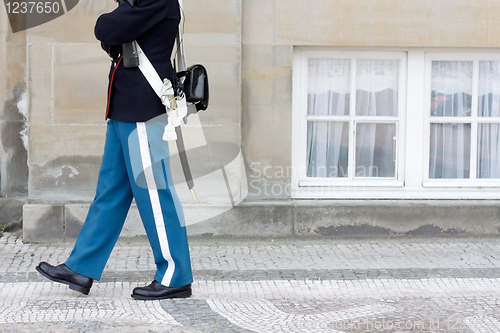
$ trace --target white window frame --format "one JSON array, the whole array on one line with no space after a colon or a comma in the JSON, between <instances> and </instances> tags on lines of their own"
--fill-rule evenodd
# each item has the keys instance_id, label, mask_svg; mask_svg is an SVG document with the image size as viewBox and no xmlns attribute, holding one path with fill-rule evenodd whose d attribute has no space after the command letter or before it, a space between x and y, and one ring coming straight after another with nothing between
<instances>
[{"instance_id":1,"label":"white window frame","mask_svg":"<svg viewBox=\"0 0 500 333\"><path fill-rule=\"evenodd\" d=\"M403 109L406 102L406 52L379 52L379 53L356 51L337 52L333 51L305 51L300 53L298 61L300 70L295 82L299 82L299 92L308 92L308 59L319 58L351 60L350 93L350 106L349 115L343 116L317 116L307 115L307 93L300 93L298 100L300 107L297 118L298 124L299 163L296 167L299 187L334 186L355 186L359 187L370 186L403 186L404 174L402 164L404 159L398 147L404 144L404 118L405 113ZM364 60L400 60L399 70L398 113L396 117L368 116L355 116L355 104L356 76L355 71L357 59ZM343 121L349 123L349 172L350 178L306 177L307 129L307 121L317 121ZM356 144L356 133L353 127L357 123L388 123L396 125L396 153L395 177L388 178L354 177L355 170L354 159Z\"/></svg>"},{"instance_id":2,"label":"white window frame","mask_svg":"<svg viewBox=\"0 0 500 333\"><path fill-rule=\"evenodd\" d=\"M473 187L477 188L488 187L500 187L500 179L479 179L476 177L477 171L477 128L478 123L500 123L500 117L478 117L478 98L479 76L479 61L500 61L500 55L488 53L469 53L463 54L436 52L427 52L426 57L425 71L426 73L425 100L426 110L424 110L425 121L424 136L425 155L424 156L424 176L423 187ZM472 96L471 117L431 117L430 113L431 97L431 87L432 65L432 61L468 61L473 62ZM470 177L466 179L433 179L429 178L430 143L430 123L471 123L470 171Z\"/></svg>"},{"instance_id":3,"label":"white window frame","mask_svg":"<svg viewBox=\"0 0 500 333\"><path fill-rule=\"evenodd\" d=\"M466 199L495 200L500 199L500 183L493 179L479 179L474 182L469 181L442 179L429 179L430 118L430 59L437 54L463 59L500 60L500 48L478 49L448 48L449 49L411 48L302 47L294 47L292 111L292 155L291 198L296 199L429 199L443 200ZM339 178L330 178L316 182L305 179L307 140L306 133L308 124L304 117L307 113L307 92L307 83L303 79L307 72L307 59L311 55L320 55L346 59L340 55L361 53L366 54L363 59L376 59L377 55L402 52L407 52L406 66L401 71L405 80L400 89L400 101L403 105L399 110L400 114L398 151L397 180L376 179L347 181Z\"/></svg>"}]
</instances>

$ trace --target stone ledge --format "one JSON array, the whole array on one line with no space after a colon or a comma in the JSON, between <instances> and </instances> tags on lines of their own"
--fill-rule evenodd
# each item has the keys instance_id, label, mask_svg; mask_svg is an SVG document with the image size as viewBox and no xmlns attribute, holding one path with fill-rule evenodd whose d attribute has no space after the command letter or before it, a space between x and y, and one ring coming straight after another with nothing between
<instances>
[{"instance_id":1,"label":"stone ledge","mask_svg":"<svg viewBox=\"0 0 500 333\"><path fill-rule=\"evenodd\" d=\"M500 205L494 201L473 202L453 201L425 201L375 202L367 201L363 204L345 201L341 203L313 205L309 203L300 203L295 206L294 223L294 236L299 237L348 237L371 236L500 236Z\"/></svg>"},{"instance_id":2,"label":"stone ledge","mask_svg":"<svg viewBox=\"0 0 500 333\"><path fill-rule=\"evenodd\" d=\"M50 205L36 204L26 204L23 208L23 241L27 243L50 242L64 239L64 229L63 216L64 204L55 205L57 204Z\"/></svg>"},{"instance_id":3,"label":"stone ledge","mask_svg":"<svg viewBox=\"0 0 500 333\"><path fill-rule=\"evenodd\" d=\"M189 236L194 237L281 238L328 238L398 236L412 237L419 236L500 236L500 206L497 201L350 201L297 200L291 201L246 202L234 207L207 205L183 205ZM24 206L24 222L23 233L25 242L45 242L64 241L76 238L83 224L89 207L89 203L48 204L30 203ZM120 237L129 238L145 237L145 234L136 205L132 205Z\"/></svg>"},{"instance_id":4,"label":"stone ledge","mask_svg":"<svg viewBox=\"0 0 500 333\"><path fill-rule=\"evenodd\" d=\"M10 198L0 198L0 224L7 227L9 224L21 221L23 214L23 206L26 202L26 198L15 198L17 197Z\"/></svg>"}]
</instances>

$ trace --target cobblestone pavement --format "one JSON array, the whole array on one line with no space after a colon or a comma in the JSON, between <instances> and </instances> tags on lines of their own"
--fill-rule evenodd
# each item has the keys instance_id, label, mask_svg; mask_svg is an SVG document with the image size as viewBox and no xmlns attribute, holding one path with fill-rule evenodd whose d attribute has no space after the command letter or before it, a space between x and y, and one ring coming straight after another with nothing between
<instances>
[{"instance_id":1,"label":"cobblestone pavement","mask_svg":"<svg viewBox=\"0 0 500 333\"><path fill-rule=\"evenodd\" d=\"M353 240L234 240L192 239L190 244L194 276L193 297L186 299L155 301L136 301L129 296L134 286L150 284L154 271L154 260L148 244L143 242L121 243L115 247L101 281L95 283L88 297L70 290L66 286L50 282L37 273L34 268L41 260L55 264L64 262L72 248L72 244L43 245L23 244L19 237L7 233L0 241L0 332L303 332L500 332L500 238L371 239Z\"/></svg>"}]
</instances>

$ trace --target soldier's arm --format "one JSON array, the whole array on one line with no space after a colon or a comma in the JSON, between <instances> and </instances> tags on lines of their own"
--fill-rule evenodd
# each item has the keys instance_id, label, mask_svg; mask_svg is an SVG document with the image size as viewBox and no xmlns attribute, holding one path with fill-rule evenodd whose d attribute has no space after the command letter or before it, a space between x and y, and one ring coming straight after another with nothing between
<instances>
[{"instance_id":1,"label":"soldier's arm","mask_svg":"<svg viewBox=\"0 0 500 333\"><path fill-rule=\"evenodd\" d=\"M123 2L113 11L109 13L101 15L96 22L95 31L95 35L104 45L119 45L133 41L142 35L163 19L179 20L180 16L178 4L177 0L164 0L150 1L142 0L138 8L134 8L127 2Z\"/></svg>"}]
</instances>

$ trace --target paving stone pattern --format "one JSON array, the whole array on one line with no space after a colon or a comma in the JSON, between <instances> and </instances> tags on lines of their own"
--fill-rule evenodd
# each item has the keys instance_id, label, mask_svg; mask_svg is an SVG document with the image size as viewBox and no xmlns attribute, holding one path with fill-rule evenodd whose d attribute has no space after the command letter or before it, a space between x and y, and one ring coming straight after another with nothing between
<instances>
[{"instance_id":1,"label":"paving stone pattern","mask_svg":"<svg viewBox=\"0 0 500 333\"><path fill-rule=\"evenodd\" d=\"M191 239L192 266L195 279L192 298L156 301L136 301L129 296L134 286L150 284L154 272L154 260L148 244L143 242L120 243L115 247L101 281L95 283L88 297L70 290L66 286L50 282L33 269L41 260L55 264L64 262L72 248L72 244L41 245L26 244L16 235L5 233L0 242L0 332L263 332L465 332L469 333L500 332L500 238L474 238L315 240L237 240Z\"/></svg>"}]
</instances>

